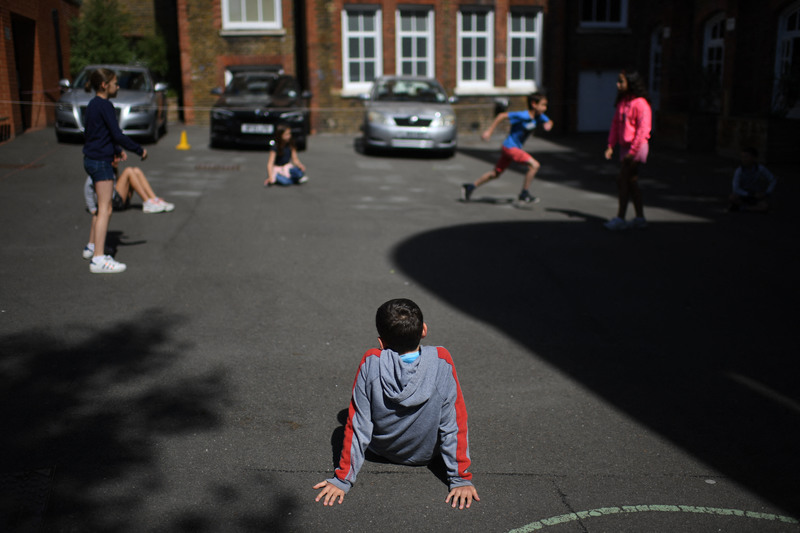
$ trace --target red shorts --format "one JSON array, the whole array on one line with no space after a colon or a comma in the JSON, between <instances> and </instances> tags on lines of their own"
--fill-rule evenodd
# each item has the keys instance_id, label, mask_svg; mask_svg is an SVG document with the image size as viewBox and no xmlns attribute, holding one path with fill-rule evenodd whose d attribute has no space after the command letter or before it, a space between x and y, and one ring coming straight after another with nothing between
<instances>
[{"instance_id":1,"label":"red shorts","mask_svg":"<svg viewBox=\"0 0 800 533\"><path fill-rule=\"evenodd\" d=\"M497 162L494 169L496 174L499 175L506 170L512 161L519 163L528 164L533 158L530 154L519 148L509 148L505 146L501 146L502 150L501 156Z\"/></svg>"}]
</instances>

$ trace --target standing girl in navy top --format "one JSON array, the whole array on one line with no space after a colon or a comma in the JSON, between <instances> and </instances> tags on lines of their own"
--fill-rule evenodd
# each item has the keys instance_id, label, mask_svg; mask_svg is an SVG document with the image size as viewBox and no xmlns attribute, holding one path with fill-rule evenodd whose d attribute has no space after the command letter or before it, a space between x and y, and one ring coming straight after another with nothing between
<instances>
[{"instance_id":1,"label":"standing girl in navy top","mask_svg":"<svg viewBox=\"0 0 800 533\"><path fill-rule=\"evenodd\" d=\"M305 173L305 166L300 162L293 141L290 127L285 124L279 124L276 128L275 138L270 141L269 146L270 151L267 166L267 178L264 183L265 187L277 184L284 186L295 185L304 183L309 180Z\"/></svg>"},{"instance_id":2,"label":"standing girl in navy top","mask_svg":"<svg viewBox=\"0 0 800 533\"><path fill-rule=\"evenodd\" d=\"M617 83L617 94L615 114L612 122L605 154L605 159L610 160L615 146L619 147L621 166L617 179L618 199L618 210L617 216L603 224L610 230L615 231L629 228L644 228L647 224L644 216L642 197L638 182L639 166L647 161L649 150L648 140L650 136L652 120L652 113L647 97L647 89L643 78L636 71L628 70L620 72ZM628 202L633 202L635 217L629 224L625 220Z\"/></svg>"},{"instance_id":3,"label":"standing girl in navy top","mask_svg":"<svg viewBox=\"0 0 800 533\"><path fill-rule=\"evenodd\" d=\"M114 107L109 100L117 95L119 88L116 75L112 70L101 68L91 74L89 82L96 95L88 104L85 115L84 169L93 182L97 197L97 219L94 224L90 240L94 246L90 267L91 273L117 273L125 271L126 265L118 262L105 253L105 240L111 214L115 175L112 164L115 159L124 161L128 158L122 147L136 153L144 160L147 156L147 151L124 135L119 128Z\"/></svg>"}]
</instances>

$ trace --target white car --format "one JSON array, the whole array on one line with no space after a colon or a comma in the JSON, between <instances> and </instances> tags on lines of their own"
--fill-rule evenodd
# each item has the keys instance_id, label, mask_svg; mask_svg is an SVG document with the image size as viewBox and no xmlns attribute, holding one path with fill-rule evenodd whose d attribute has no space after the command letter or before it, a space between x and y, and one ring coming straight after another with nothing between
<instances>
[{"instance_id":1,"label":"white car","mask_svg":"<svg viewBox=\"0 0 800 533\"><path fill-rule=\"evenodd\" d=\"M155 83L152 75L146 67L122 65L91 65L84 68L72 84L66 78L60 81L62 94L56 106L56 119L55 130L58 141L64 141L71 138L82 139L84 132L84 113L89 102L95 95L94 91L87 85L89 77L93 71L99 68L107 68L116 72L119 85L119 92L111 101L115 108L120 128L125 136L138 137L148 142L157 142L159 136L167 132L167 104L166 99L167 83Z\"/></svg>"},{"instance_id":2,"label":"white car","mask_svg":"<svg viewBox=\"0 0 800 533\"><path fill-rule=\"evenodd\" d=\"M451 104L457 101L456 97L449 98L439 82L432 78L409 76L385 76L374 80L371 92L362 96L366 108L363 129L363 140L365 152L381 148L390 149L419 149L440 151L451 155L455 152L457 144L457 133L456 116Z\"/></svg>"}]
</instances>

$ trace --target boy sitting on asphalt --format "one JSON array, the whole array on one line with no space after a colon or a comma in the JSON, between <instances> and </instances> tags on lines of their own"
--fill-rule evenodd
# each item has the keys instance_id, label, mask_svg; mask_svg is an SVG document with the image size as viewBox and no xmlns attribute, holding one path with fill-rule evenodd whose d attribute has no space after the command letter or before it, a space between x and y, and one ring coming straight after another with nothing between
<instances>
[{"instance_id":1,"label":"boy sitting on asphalt","mask_svg":"<svg viewBox=\"0 0 800 533\"><path fill-rule=\"evenodd\" d=\"M769 210L771 197L777 181L773 174L765 167L757 162L758 152L754 147L745 147L741 153L741 166L736 169L733 180L729 211L736 211L740 209L759 212L765 212Z\"/></svg>"},{"instance_id":2,"label":"boy sitting on asphalt","mask_svg":"<svg viewBox=\"0 0 800 533\"><path fill-rule=\"evenodd\" d=\"M466 409L452 359L447 350L441 347L421 346L420 342L428 333L420 308L412 301L407 299L394 299L382 304L375 315L381 350L371 348L362 358L354 383L339 464L334 477L316 484L313 489L322 489L315 499L331 506L337 501L341 504L345 495L354 483L367 449L391 462L408 465L426 465L439 453L445 464L450 492L445 501L460 509L469 508L473 500L480 501L471 479Z\"/></svg>"}]
</instances>

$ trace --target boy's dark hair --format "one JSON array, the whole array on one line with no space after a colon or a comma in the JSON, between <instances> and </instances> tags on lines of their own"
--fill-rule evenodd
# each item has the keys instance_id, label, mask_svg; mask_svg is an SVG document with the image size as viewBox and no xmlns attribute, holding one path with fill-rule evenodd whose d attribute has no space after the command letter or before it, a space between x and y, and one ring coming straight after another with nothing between
<instances>
[{"instance_id":1,"label":"boy's dark hair","mask_svg":"<svg viewBox=\"0 0 800 533\"><path fill-rule=\"evenodd\" d=\"M527 100L528 108L530 108L533 103L537 103L537 104L543 99L547 98L546 94L545 94L541 92L535 92L529 95L528 94Z\"/></svg>"},{"instance_id":2,"label":"boy's dark hair","mask_svg":"<svg viewBox=\"0 0 800 533\"><path fill-rule=\"evenodd\" d=\"M755 158L758 158L759 151L754 147L752 146L744 146L741 151L749 154Z\"/></svg>"},{"instance_id":3,"label":"boy's dark hair","mask_svg":"<svg viewBox=\"0 0 800 533\"><path fill-rule=\"evenodd\" d=\"M376 315L376 326L385 348L391 349L400 354L411 352L419 346L423 330L423 314L416 303L408 299L401 298L387 301L378 308Z\"/></svg>"}]
</instances>

